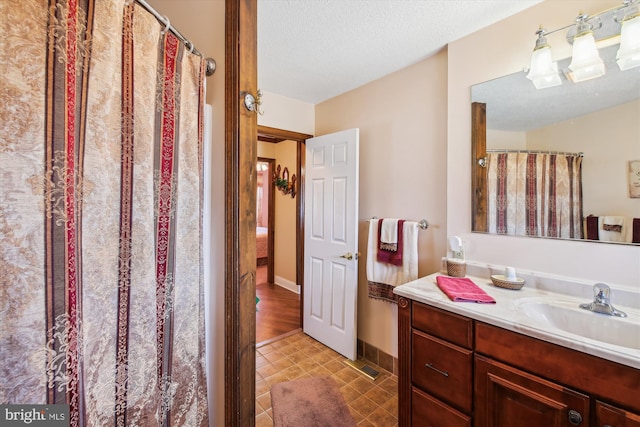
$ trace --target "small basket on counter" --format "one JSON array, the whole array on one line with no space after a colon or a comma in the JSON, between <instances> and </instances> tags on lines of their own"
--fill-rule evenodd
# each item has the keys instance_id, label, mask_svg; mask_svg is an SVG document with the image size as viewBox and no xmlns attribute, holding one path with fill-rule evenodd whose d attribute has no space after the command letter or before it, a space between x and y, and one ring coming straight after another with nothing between
<instances>
[{"instance_id":1,"label":"small basket on counter","mask_svg":"<svg viewBox=\"0 0 640 427\"><path fill-rule=\"evenodd\" d=\"M491 279L493 283L496 287L504 288L514 290L518 290L522 288L525 284L525 280L520 278L509 279L503 275L491 275Z\"/></svg>"},{"instance_id":2,"label":"small basket on counter","mask_svg":"<svg viewBox=\"0 0 640 427\"><path fill-rule=\"evenodd\" d=\"M454 259L447 259L446 263L447 265L447 275L453 277L466 277L466 263L463 259L458 259L452 258Z\"/></svg>"}]
</instances>

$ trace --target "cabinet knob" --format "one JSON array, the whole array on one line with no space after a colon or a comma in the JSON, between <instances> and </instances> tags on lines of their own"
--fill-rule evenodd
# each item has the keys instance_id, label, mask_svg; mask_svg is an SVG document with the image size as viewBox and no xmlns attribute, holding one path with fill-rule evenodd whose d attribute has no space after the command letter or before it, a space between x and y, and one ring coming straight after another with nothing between
<instances>
[{"instance_id":1,"label":"cabinet knob","mask_svg":"<svg viewBox=\"0 0 640 427\"><path fill-rule=\"evenodd\" d=\"M570 410L568 414L568 417L570 424L575 425L580 425L582 422L582 416L579 412L574 410Z\"/></svg>"}]
</instances>

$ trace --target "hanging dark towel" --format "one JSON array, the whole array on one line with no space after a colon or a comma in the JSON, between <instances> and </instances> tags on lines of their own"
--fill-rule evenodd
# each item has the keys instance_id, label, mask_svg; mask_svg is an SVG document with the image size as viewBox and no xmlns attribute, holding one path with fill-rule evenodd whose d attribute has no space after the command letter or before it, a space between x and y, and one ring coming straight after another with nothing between
<instances>
[{"instance_id":1,"label":"hanging dark towel","mask_svg":"<svg viewBox=\"0 0 640 427\"><path fill-rule=\"evenodd\" d=\"M397 228L398 232L397 242L397 246L395 251L386 250L380 248L380 243L382 224L384 220L378 221L378 243L377 259L378 261L398 266L401 266L403 262L403 243L404 239L403 232L403 225L406 220L398 220Z\"/></svg>"}]
</instances>

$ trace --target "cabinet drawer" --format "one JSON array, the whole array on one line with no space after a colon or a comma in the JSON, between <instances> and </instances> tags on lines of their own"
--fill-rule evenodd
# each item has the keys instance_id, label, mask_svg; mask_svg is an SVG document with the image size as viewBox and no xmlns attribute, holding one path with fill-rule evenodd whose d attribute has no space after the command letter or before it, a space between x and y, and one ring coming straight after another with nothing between
<instances>
[{"instance_id":1,"label":"cabinet drawer","mask_svg":"<svg viewBox=\"0 0 640 427\"><path fill-rule=\"evenodd\" d=\"M640 414L635 414L599 401L596 401L596 427L604 427L608 426L613 427L640 427Z\"/></svg>"},{"instance_id":2,"label":"cabinet drawer","mask_svg":"<svg viewBox=\"0 0 640 427\"><path fill-rule=\"evenodd\" d=\"M471 418L421 391L413 386L412 391L412 410L411 425L418 427L471 427Z\"/></svg>"},{"instance_id":3,"label":"cabinet drawer","mask_svg":"<svg viewBox=\"0 0 640 427\"><path fill-rule=\"evenodd\" d=\"M412 334L412 382L423 390L445 402L465 412L470 413L472 406L472 393L473 383L472 368L473 352L442 340L414 330Z\"/></svg>"},{"instance_id":4,"label":"cabinet drawer","mask_svg":"<svg viewBox=\"0 0 640 427\"><path fill-rule=\"evenodd\" d=\"M412 325L413 327L429 334L469 349L473 348L473 320L447 311L414 302L413 306Z\"/></svg>"}]
</instances>

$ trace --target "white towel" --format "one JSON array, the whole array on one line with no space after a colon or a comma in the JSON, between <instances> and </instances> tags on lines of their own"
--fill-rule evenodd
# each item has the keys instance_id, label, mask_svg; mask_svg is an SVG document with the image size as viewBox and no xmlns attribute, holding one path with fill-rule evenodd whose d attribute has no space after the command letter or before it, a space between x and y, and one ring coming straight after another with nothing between
<instances>
[{"instance_id":1,"label":"white towel","mask_svg":"<svg viewBox=\"0 0 640 427\"><path fill-rule=\"evenodd\" d=\"M371 283L387 285L393 287L418 279L418 224L414 221L405 221L403 227L403 262L402 266L397 266L390 264L377 262L378 219L370 220L368 243L366 271L367 273L367 280ZM370 297L381 298L370 293Z\"/></svg>"},{"instance_id":2,"label":"white towel","mask_svg":"<svg viewBox=\"0 0 640 427\"><path fill-rule=\"evenodd\" d=\"M398 219L392 218L386 218L382 219L382 223L380 231L380 249L391 251L397 251L398 234Z\"/></svg>"},{"instance_id":3,"label":"white towel","mask_svg":"<svg viewBox=\"0 0 640 427\"><path fill-rule=\"evenodd\" d=\"M625 242L630 243L632 240L632 231L631 221L625 217L621 216L600 216L598 223L599 240L611 242ZM615 231L605 230L605 225L610 226L621 226L621 231Z\"/></svg>"}]
</instances>

